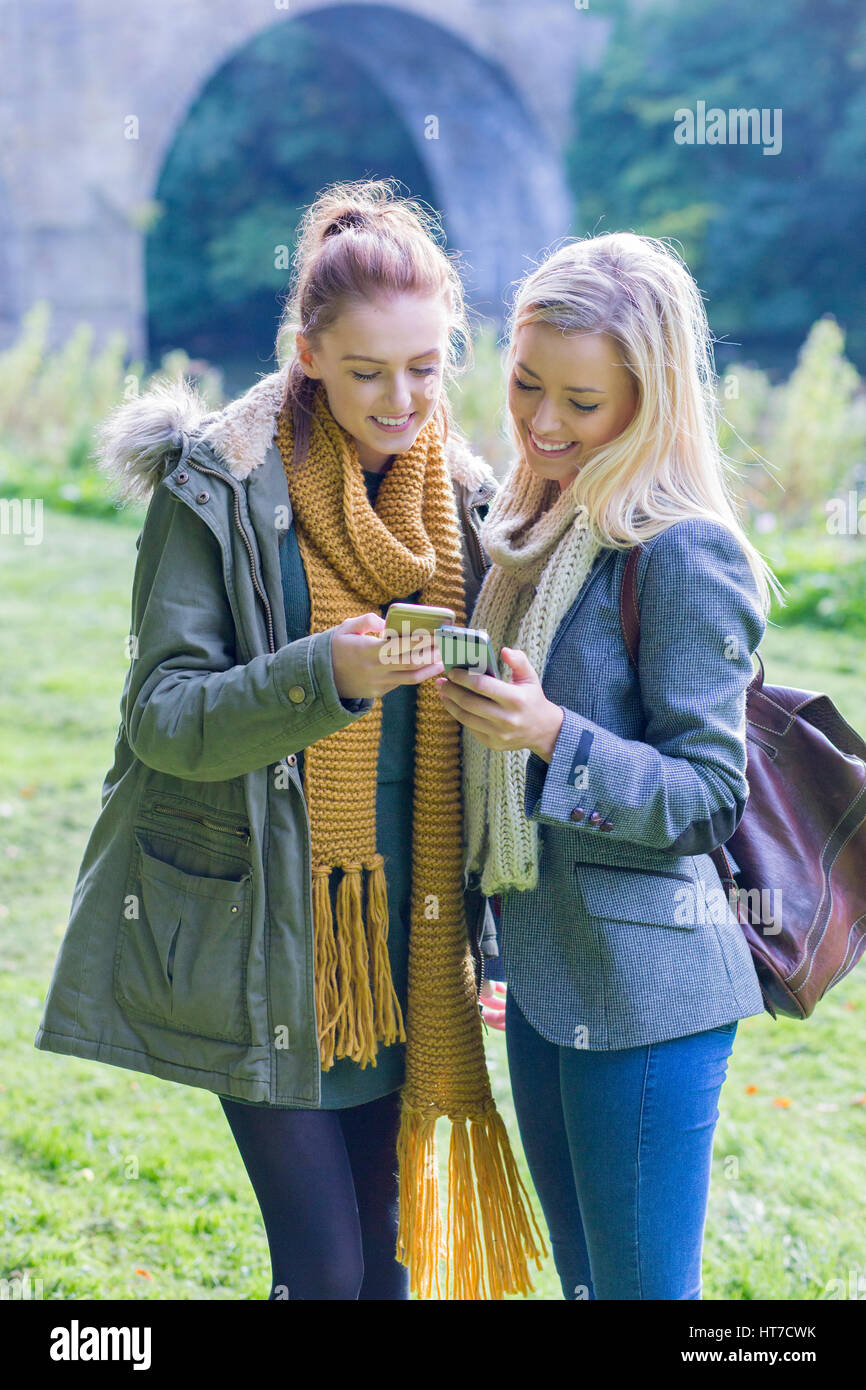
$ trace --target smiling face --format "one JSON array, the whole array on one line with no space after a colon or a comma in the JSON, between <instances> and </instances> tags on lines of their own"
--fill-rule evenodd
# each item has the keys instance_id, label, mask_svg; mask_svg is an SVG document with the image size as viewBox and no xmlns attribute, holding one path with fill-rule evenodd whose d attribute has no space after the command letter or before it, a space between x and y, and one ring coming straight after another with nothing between
<instances>
[{"instance_id":1,"label":"smiling face","mask_svg":"<svg viewBox=\"0 0 866 1390\"><path fill-rule=\"evenodd\" d=\"M423 297L414 293L377 298L346 308L333 324L318 336L315 347L299 332L296 337L300 362L307 376L323 381L333 418L355 438L361 468L380 472L393 455L408 451L438 405L448 342L448 323L445 303L441 297Z\"/></svg>"},{"instance_id":2,"label":"smiling face","mask_svg":"<svg viewBox=\"0 0 866 1390\"><path fill-rule=\"evenodd\" d=\"M612 441L628 426L638 405L638 392L615 339L604 333L563 334L556 326L543 322L531 322L520 327L515 334L515 362L508 388L509 410L520 437L527 465L542 478L556 480L563 491L573 482L588 451Z\"/></svg>"}]
</instances>

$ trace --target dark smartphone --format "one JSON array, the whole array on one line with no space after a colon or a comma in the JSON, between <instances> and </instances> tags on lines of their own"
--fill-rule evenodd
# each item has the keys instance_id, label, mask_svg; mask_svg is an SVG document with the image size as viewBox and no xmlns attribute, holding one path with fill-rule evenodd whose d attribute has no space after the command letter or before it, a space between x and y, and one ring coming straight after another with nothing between
<instances>
[{"instance_id":1,"label":"dark smartphone","mask_svg":"<svg viewBox=\"0 0 866 1390\"><path fill-rule=\"evenodd\" d=\"M500 678L496 657L488 634L485 630L460 627L446 623L435 630L434 637L440 649L446 674L454 667Z\"/></svg>"}]
</instances>

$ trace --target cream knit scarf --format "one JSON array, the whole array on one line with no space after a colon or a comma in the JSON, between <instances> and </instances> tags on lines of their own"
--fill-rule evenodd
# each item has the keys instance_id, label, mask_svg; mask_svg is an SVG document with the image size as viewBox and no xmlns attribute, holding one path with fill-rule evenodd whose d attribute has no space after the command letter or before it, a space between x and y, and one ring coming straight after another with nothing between
<instances>
[{"instance_id":1,"label":"cream knit scarf","mask_svg":"<svg viewBox=\"0 0 866 1390\"><path fill-rule=\"evenodd\" d=\"M496 494L479 533L492 562L471 616L470 626L486 629L498 656L502 644L522 650L541 679L554 633L579 593L601 547L585 507L575 501L576 480L562 493L557 482L538 478L521 456ZM480 877L480 888L485 895L535 888L538 880L537 825L525 818L524 803L528 750L488 750L465 726L462 730L466 871ZM511 670L500 660L501 678L511 680Z\"/></svg>"}]
</instances>

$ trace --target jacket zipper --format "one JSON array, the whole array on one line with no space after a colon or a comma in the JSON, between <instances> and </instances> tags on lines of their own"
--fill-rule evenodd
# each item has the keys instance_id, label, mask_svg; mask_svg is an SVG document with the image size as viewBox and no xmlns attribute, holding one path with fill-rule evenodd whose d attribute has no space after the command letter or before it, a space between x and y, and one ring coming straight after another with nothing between
<instances>
[{"instance_id":1,"label":"jacket zipper","mask_svg":"<svg viewBox=\"0 0 866 1390\"><path fill-rule=\"evenodd\" d=\"M483 1014L484 1002L481 995L481 991L484 983L484 958L482 953L481 977L479 984L479 1012L481 1016L481 1022L486 1034L489 1034L489 1029Z\"/></svg>"},{"instance_id":2,"label":"jacket zipper","mask_svg":"<svg viewBox=\"0 0 866 1390\"><path fill-rule=\"evenodd\" d=\"M482 1024L486 1034L489 1030L483 1015L483 1009L484 1005L481 996L481 990L483 986L485 978L485 956L482 947L481 938L483 930L486 909L481 913L480 924L476 936L476 945L478 952L480 964L480 975L478 987L478 1005Z\"/></svg>"},{"instance_id":3,"label":"jacket zipper","mask_svg":"<svg viewBox=\"0 0 866 1390\"><path fill-rule=\"evenodd\" d=\"M478 532L472 518L474 506L467 506L466 513L467 527L478 563L477 568L482 577L486 574L491 565L485 559ZM489 1031L483 1017L483 1003L481 999L481 990L485 981L485 955L483 951L480 937L483 930L484 915L482 912L481 925L476 943L478 949L480 965L479 994L479 1010L485 1032Z\"/></svg>"},{"instance_id":4,"label":"jacket zipper","mask_svg":"<svg viewBox=\"0 0 866 1390\"><path fill-rule=\"evenodd\" d=\"M250 843L250 837L248 828L228 825L216 821L208 817L191 812L181 808L154 805L153 811L170 815L183 817L194 821L210 829L236 835L244 840L245 845Z\"/></svg>"},{"instance_id":5,"label":"jacket zipper","mask_svg":"<svg viewBox=\"0 0 866 1390\"><path fill-rule=\"evenodd\" d=\"M477 569L483 577L491 566L485 559L477 529L472 519L472 513L476 504L466 507L466 514L467 534L471 536L471 541L478 563ZM487 500L485 495L483 500Z\"/></svg>"},{"instance_id":6,"label":"jacket zipper","mask_svg":"<svg viewBox=\"0 0 866 1390\"><path fill-rule=\"evenodd\" d=\"M477 562L477 569L482 576L485 575L489 567L485 562L479 537L471 516L467 515L467 533L471 538L471 546L474 551Z\"/></svg>"},{"instance_id":7,"label":"jacket zipper","mask_svg":"<svg viewBox=\"0 0 866 1390\"><path fill-rule=\"evenodd\" d=\"M276 649L275 645L272 613L268 599L258 582L255 570L255 563L252 547L241 521L237 486L233 483L229 483L232 489L234 498L235 524L244 542L249 556L251 576L254 587L264 606L266 612L268 629L269 651L273 653ZM200 463L188 458L187 463L198 471L215 476L227 482L226 475L218 470L209 468Z\"/></svg>"}]
</instances>

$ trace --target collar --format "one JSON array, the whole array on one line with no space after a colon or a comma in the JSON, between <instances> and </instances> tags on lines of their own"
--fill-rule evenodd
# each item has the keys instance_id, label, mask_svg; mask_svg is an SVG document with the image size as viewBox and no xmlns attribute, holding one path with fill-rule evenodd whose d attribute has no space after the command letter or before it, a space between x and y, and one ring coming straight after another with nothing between
<instances>
[{"instance_id":1,"label":"collar","mask_svg":"<svg viewBox=\"0 0 866 1390\"><path fill-rule=\"evenodd\" d=\"M237 399L221 410L200 421L197 443L206 443L233 476L242 482L262 464L275 437L278 417L284 400L288 371L286 367L262 378ZM446 445L446 456L452 478L473 494L473 500L484 501L494 494L498 487L497 478L484 459L473 453L467 441L459 434L451 432Z\"/></svg>"}]
</instances>

